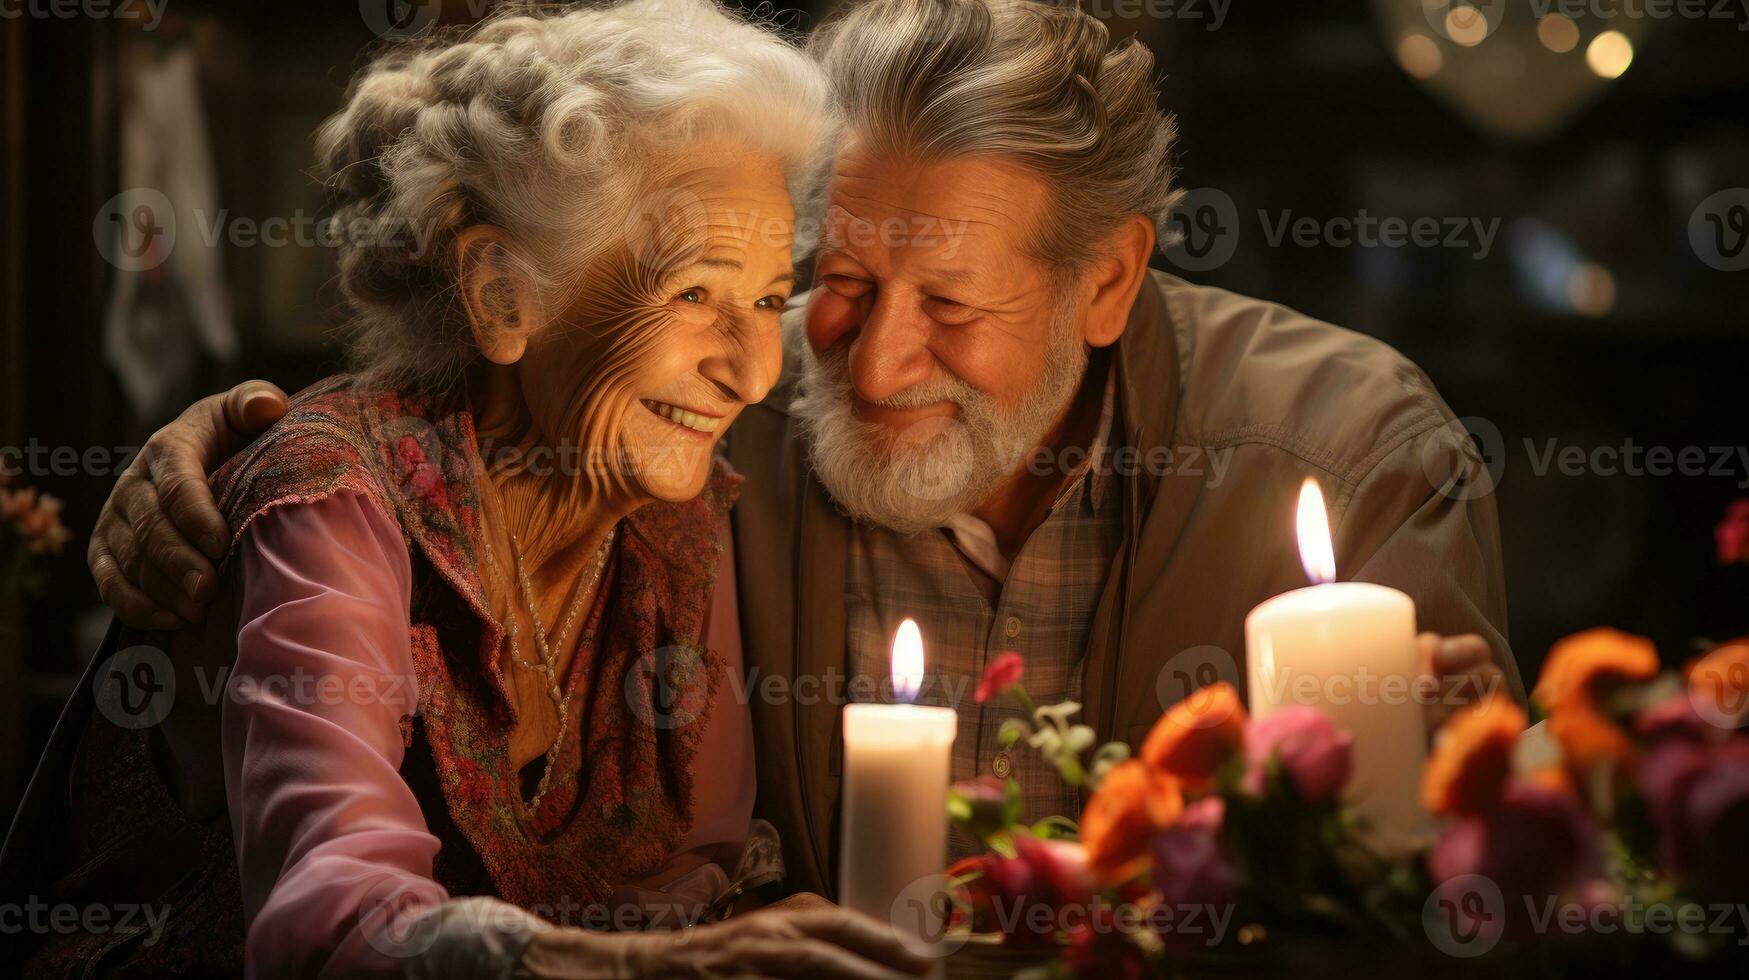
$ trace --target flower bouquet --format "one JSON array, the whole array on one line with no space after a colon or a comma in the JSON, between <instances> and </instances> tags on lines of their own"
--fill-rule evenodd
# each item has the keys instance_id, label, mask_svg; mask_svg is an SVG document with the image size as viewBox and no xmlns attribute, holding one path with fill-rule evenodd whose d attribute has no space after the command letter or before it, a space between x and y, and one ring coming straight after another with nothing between
<instances>
[{"instance_id":1,"label":"flower bouquet","mask_svg":"<svg viewBox=\"0 0 1749 980\"><path fill-rule=\"evenodd\" d=\"M6 474L0 471L0 599L17 591L34 594L43 585L43 573L37 564L44 555L59 555L72 535L60 519L61 501L51 495L38 493L35 488L9 488Z\"/></svg>"},{"instance_id":2,"label":"flower bouquet","mask_svg":"<svg viewBox=\"0 0 1749 980\"><path fill-rule=\"evenodd\" d=\"M989 777L953 788L948 817L988 849L947 869L957 974L979 975L978 957L1031 977L1136 977L1241 973L1397 975L1568 974L1678 960L1694 969L1749 960L1749 868L1749 640L1720 645L1678 674L1660 675L1651 642L1610 630L1592 630L1555 645L1532 699L1544 722L1532 727L1525 709L1499 693L1461 710L1437 733L1420 791L1435 829L1427 847L1398 858L1376 854L1344 798L1351 770L1351 738L1316 709L1298 705L1252 720L1229 684L1207 685L1163 714L1135 754L1119 742L1095 747L1092 729L1073 721L1079 705L1034 706L1025 691L1018 654L992 661L977 696L1013 698L1030 720L1010 722L1001 738L1043 753L1063 779L1090 792L1078 822L1059 815L1023 825L1018 784Z\"/></svg>"}]
</instances>

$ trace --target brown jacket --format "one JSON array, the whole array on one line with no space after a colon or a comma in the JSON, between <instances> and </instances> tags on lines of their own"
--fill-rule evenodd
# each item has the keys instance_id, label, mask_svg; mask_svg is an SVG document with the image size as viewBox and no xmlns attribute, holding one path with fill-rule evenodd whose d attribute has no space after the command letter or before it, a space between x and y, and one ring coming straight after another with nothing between
<instances>
[{"instance_id":1,"label":"brown jacket","mask_svg":"<svg viewBox=\"0 0 1749 980\"><path fill-rule=\"evenodd\" d=\"M1140 461L1120 471L1125 533L1098 606L1085 659L1085 716L1102 736L1136 743L1182 688L1184 672L1232 680L1244 692L1244 617L1257 602L1306 584L1292 525L1302 478L1316 475L1328 495L1340 578L1390 584L1415 599L1420 628L1447 634L1478 632L1489 640L1518 698L1523 685L1506 641L1506 606L1496 514L1483 462L1425 375L1393 348L1276 305L1154 273L1142 288L1116 353L1117 413L1112 442ZM755 731L761 813L782 832L791 886L830 895L836 887L840 707L817 680L847 673L844 585L848 523L811 472L802 430L789 415L800 331L790 324L786 373L767 401L744 412L728 439L729 458L747 482L733 517L741 618Z\"/></svg>"}]
</instances>

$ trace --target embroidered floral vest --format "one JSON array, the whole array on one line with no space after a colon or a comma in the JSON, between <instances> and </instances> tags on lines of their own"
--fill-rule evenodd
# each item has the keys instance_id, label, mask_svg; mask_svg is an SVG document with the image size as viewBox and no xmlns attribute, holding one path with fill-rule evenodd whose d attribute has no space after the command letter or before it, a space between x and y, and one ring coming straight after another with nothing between
<instances>
[{"instance_id":1,"label":"embroidered floral vest","mask_svg":"<svg viewBox=\"0 0 1749 980\"><path fill-rule=\"evenodd\" d=\"M722 659L700 643L732 502L741 482L720 459L705 491L691 502L648 504L625 519L591 621L598 639L592 670L572 670L575 738L555 757L551 785L538 810L529 810L507 749L514 716L501 668L508 641L486 602L479 571L481 518L472 417L466 410L434 411L425 402L389 392L360 392L342 375L300 393L282 421L214 475L214 494L239 540L253 519L273 507L353 491L379 503L402 527L415 568L411 631L413 661L420 691L417 717L402 720L409 751L403 771L442 847L435 875L453 894L490 894L540 913L605 902L619 885L657 871L678 848L692 823L693 765L714 693L725 675Z\"/></svg>"}]
</instances>

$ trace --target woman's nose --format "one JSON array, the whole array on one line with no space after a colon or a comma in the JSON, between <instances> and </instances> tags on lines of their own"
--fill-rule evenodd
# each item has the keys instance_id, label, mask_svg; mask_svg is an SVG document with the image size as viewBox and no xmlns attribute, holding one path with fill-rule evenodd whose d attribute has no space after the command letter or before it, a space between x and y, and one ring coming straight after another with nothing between
<instances>
[{"instance_id":1,"label":"woman's nose","mask_svg":"<svg viewBox=\"0 0 1749 980\"><path fill-rule=\"evenodd\" d=\"M736 330L724 339L721 349L705 359L700 366L701 375L724 390L725 395L741 403L751 405L763 400L777 381L782 366L781 331L776 329L764 330Z\"/></svg>"},{"instance_id":2,"label":"woman's nose","mask_svg":"<svg viewBox=\"0 0 1749 980\"><path fill-rule=\"evenodd\" d=\"M916 310L906 311L890 300L884 297L873 305L853 341L849 354L850 374L855 393L865 401L879 402L915 385L929 380L933 372L933 358L928 348L929 330L927 320Z\"/></svg>"}]
</instances>

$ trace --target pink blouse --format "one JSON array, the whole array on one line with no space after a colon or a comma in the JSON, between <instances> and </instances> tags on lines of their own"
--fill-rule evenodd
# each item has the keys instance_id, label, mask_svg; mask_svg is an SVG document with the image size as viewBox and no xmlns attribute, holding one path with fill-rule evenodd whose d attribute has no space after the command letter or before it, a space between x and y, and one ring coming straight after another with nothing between
<instances>
[{"instance_id":1,"label":"pink blouse","mask_svg":"<svg viewBox=\"0 0 1749 980\"><path fill-rule=\"evenodd\" d=\"M427 829L418 801L398 773L403 757L401 722L419 702L409 642L411 568L408 550L397 523L362 496L346 493L312 503L281 506L257 518L239 548L235 630L236 655L222 710L223 767L247 923L246 959L252 975L399 973L407 964L382 948L380 923L360 921L391 903L398 924L451 898L431 877L438 841ZM748 835L755 789L749 713L737 695L742 667L732 552L726 547L705 629L705 643L726 658L730 682L721 686L696 763L695 819L684 848L662 872L641 882L628 882L624 897L705 902L729 882L719 861L732 861Z\"/></svg>"}]
</instances>

